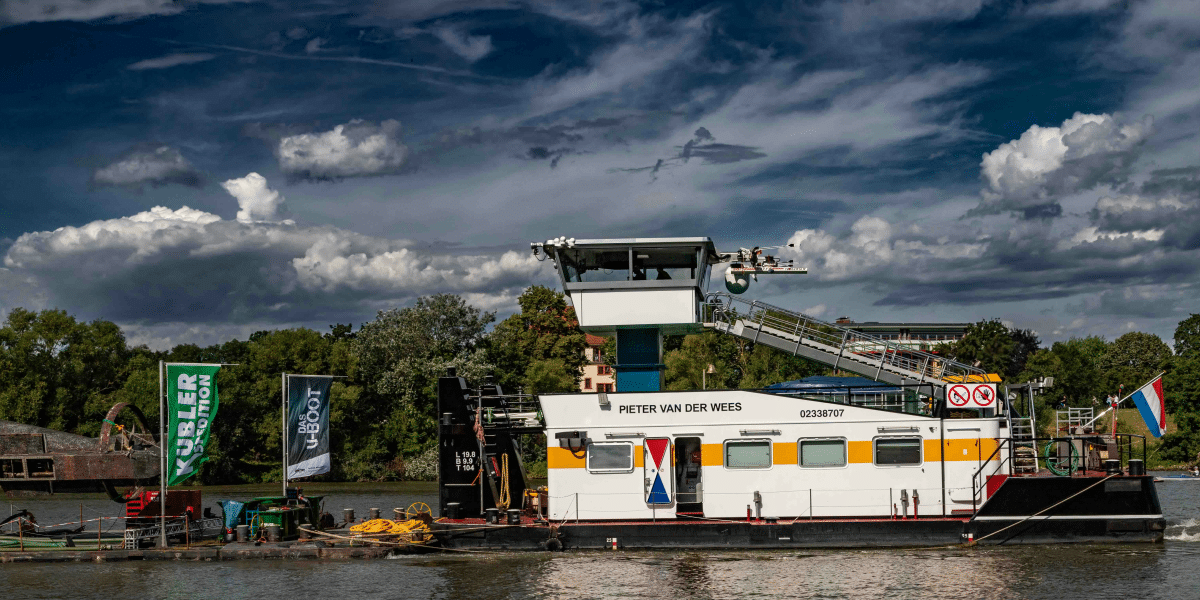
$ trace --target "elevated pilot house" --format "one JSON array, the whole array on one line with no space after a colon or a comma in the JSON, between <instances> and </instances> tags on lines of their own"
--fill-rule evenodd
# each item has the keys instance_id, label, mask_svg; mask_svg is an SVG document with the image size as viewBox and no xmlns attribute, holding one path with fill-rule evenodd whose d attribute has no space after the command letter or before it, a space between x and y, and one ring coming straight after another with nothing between
<instances>
[{"instance_id":1,"label":"elevated pilot house","mask_svg":"<svg viewBox=\"0 0 1200 600\"><path fill-rule=\"evenodd\" d=\"M588 333L614 335L617 339L617 389L624 391L655 391L660 389L662 364L662 335L702 332L701 310L712 264L719 260L711 238L695 238L640 238L579 240L546 248L557 262L564 292L571 298L582 329Z\"/></svg>"}]
</instances>

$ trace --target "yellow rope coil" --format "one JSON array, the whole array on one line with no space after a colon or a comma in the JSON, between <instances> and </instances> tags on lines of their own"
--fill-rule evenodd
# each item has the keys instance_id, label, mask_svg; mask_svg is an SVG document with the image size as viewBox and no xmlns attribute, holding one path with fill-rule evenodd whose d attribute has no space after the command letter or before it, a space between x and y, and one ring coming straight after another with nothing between
<instances>
[{"instance_id":1,"label":"yellow rope coil","mask_svg":"<svg viewBox=\"0 0 1200 600\"><path fill-rule=\"evenodd\" d=\"M508 463L508 454L506 453L501 456L501 482L500 497L497 502L498 508L502 511L507 510L511 503L510 494Z\"/></svg>"}]
</instances>

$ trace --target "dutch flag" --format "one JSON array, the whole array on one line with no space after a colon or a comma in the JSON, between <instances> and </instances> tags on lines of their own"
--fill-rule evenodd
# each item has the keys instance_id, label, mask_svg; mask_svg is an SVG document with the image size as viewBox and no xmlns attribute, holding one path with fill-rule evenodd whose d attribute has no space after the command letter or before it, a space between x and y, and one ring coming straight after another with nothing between
<instances>
[{"instance_id":1,"label":"dutch flag","mask_svg":"<svg viewBox=\"0 0 1200 600\"><path fill-rule=\"evenodd\" d=\"M1165 401L1160 374L1153 380L1145 385L1130 396L1136 404L1152 435L1157 438L1162 437L1165 431Z\"/></svg>"}]
</instances>

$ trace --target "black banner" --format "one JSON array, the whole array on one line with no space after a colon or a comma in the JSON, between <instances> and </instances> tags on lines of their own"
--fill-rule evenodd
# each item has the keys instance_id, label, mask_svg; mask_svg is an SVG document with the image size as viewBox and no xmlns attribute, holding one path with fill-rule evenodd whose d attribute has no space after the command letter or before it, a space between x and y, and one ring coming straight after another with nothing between
<instances>
[{"instance_id":1,"label":"black banner","mask_svg":"<svg viewBox=\"0 0 1200 600\"><path fill-rule=\"evenodd\" d=\"M330 470L330 458L328 425L329 421L329 393L332 379L327 377L288 375L288 447L287 476L288 480L326 473Z\"/></svg>"}]
</instances>

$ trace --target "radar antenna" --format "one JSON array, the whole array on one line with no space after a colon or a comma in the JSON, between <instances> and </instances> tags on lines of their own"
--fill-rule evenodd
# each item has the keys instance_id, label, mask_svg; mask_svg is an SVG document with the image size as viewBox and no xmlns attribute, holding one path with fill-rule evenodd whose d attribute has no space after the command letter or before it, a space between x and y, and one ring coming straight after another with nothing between
<instances>
[{"instance_id":1,"label":"radar antenna","mask_svg":"<svg viewBox=\"0 0 1200 600\"><path fill-rule=\"evenodd\" d=\"M732 252L718 252L719 262L727 262L731 263L725 275L726 288L730 293L737 294L743 293L749 288L751 281L757 281L757 274L807 274L807 267L798 267L794 265L794 260L781 260L770 254L764 254L763 250L770 250L794 247L791 243L785 245L745 248L744 247Z\"/></svg>"}]
</instances>

